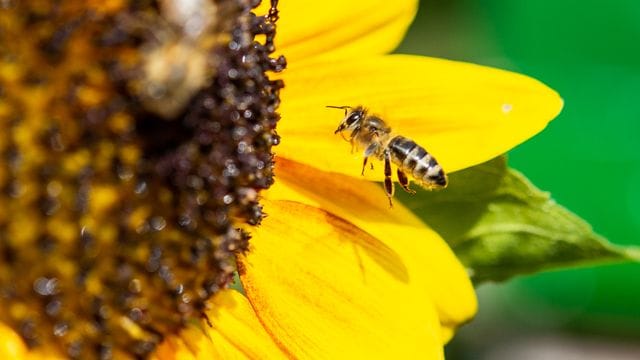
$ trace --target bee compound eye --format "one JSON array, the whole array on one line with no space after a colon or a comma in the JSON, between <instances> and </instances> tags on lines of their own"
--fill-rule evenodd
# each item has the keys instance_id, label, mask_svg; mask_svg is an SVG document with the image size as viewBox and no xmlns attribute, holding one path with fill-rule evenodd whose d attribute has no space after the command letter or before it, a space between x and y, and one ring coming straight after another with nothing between
<instances>
[{"instance_id":1,"label":"bee compound eye","mask_svg":"<svg viewBox=\"0 0 640 360\"><path fill-rule=\"evenodd\" d=\"M358 112L353 112L355 113L350 114L347 119L345 123L349 126L358 121L361 119L361 114Z\"/></svg>"}]
</instances>

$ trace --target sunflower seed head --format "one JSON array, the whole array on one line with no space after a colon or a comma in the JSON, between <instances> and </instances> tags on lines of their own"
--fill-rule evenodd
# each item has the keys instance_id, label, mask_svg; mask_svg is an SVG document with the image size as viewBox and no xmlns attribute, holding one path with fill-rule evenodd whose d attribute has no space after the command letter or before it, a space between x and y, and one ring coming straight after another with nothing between
<instances>
[{"instance_id":1,"label":"sunflower seed head","mask_svg":"<svg viewBox=\"0 0 640 360\"><path fill-rule=\"evenodd\" d=\"M0 321L13 327L31 347L49 348L72 358L140 357L148 355L165 336L177 333L188 321L201 316L207 299L232 280L235 253L246 250L250 234L238 228L244 223L259 224L262 214L257 194L273 182L271 147L279 141L275 130L281 81L269 80L268 73L284 69L284 57L273 58L276 11L275 6L267 17L253 15L254 0L133 1L117 2L8 2L0 14L0 167ZM262 44L254 40L260 33L266 39Z\"/></svg>"}]
</instances>

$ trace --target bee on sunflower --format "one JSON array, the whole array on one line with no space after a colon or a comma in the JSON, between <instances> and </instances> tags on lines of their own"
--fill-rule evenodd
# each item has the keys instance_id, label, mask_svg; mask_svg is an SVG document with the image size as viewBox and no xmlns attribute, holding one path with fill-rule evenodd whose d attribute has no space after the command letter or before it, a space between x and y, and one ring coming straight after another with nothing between
<instances>
[{"instance_id":1,"label":"bee on sunflower","mask_svg":"<svg viewBox=\"0 0 640 360\"><path fill-rule=\"evenodd\" d=\"M556 93L535 80L509 72L473 65L409 55L385 55L398 44L416 12L417 1L291 2L236 0L39 2L4 2L0 15L0 189L0 354L13 357L128 358L311 358L416 356L443 358L443 344L476 313L476 298L466 271L440 236L399 203L391 210L373 180L383 180L380 171L360 175L361 157L350 156L341 139L332 135L337 122L326 104L367 104L420 144L427 144L450 173L489 160L539 132L563 106ZM244 293L230 289L237 269Z\"/></svg>"}]
</instances>

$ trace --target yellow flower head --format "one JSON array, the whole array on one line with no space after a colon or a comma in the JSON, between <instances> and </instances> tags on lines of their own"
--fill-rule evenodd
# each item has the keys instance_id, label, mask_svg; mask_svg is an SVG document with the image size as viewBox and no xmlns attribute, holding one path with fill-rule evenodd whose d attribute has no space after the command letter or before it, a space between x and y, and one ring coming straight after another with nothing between
<instances>
[{"instance_id":1,"label":"yellow flower head","mask_svg":"<svg viewBox=\"0 0 640 360\"><path fill-rule=\"evenodd\" d=\"M160 359L189 358L443 358L443 347L457 327L476 314L476 298L465 270L440 236L397 202L390 210L383 190L369 180L384 180L381 163L361 177L362 155L334 133L342 115L326 105L365 106L385 120L397 132L428 148L450 173L489 160L539 132L563 106L556 93L535 80L509 72L473 65L409 55L384 55L397 46L416 11L417 1L285 1L276 8L276 0L250 11L256 1L160 0L152 4L117 0L61 5L35 1L14 3L0 15L1 59L0 64L0 148L6 161L0 165L0 257L0 354L15 357L48 354L76 357L151 356ZM237 267L245 294L227 288ZM271 147L276 144L274 185ZM274 56L274 43L287 60Z\"/></svg>"},{"instance_id":2,"label":"yellow flower head","mask_svg":"<svg viewBox=\"0 0 640 360\"><path fill-rule=\"evenodd\" d=\"M8 2L0 15L0 81L2 92L0 149L4 160L0 169L0 252L3 262L0 272L0 320L16 330L30 348L48 348L74 358L149 355L164 338L201 316L208 306L206 301L233 279L236 254L247 249L249 234L240 226L260 223L263 213L256 194L273 183L272 145L279 141L275 128L281 81L269 79L266 72L282 70L285 59L272 57L276 13L258 18L253 13L253 1L161 1L153 2L123 1L67 2ZM267 37L260 43L253 41L257 35Z\"/></svg>"}]
</instances>

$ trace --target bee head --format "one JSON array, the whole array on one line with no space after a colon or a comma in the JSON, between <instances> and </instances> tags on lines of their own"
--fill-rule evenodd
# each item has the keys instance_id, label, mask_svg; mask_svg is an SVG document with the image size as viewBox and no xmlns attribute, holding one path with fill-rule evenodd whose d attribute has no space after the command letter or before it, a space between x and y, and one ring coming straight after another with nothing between
<instances>
[{"instance_id":1,"label":"bee head","mask_svg":"<svg viewBox=\"0 0 640 360\"><path fill-rule=\"evenodd\" d=\"M351 106L326 106L332 108L344 109L345 113L345 116L334 133L335 134L339 133L347 129L355 129L359 127L363 118L365 117L366 111L363 107L359 106L353 109Z\"/></svg>"}]
</instances>

